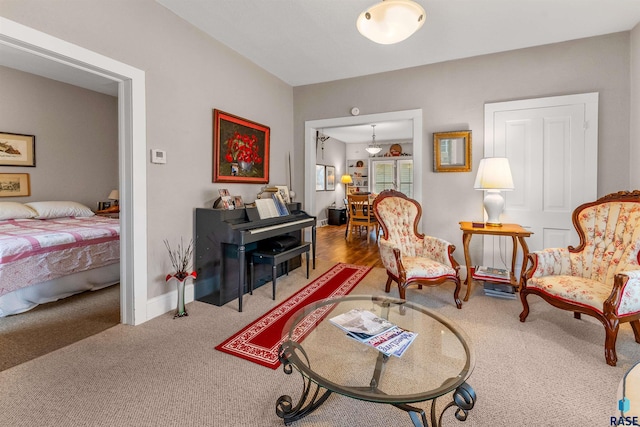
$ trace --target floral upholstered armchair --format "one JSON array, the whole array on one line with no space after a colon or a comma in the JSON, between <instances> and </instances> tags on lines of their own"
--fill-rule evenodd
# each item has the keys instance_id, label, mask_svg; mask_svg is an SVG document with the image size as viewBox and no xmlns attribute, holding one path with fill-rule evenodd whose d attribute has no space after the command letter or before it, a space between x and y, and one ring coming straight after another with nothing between
<instances>
[{"instance_id":1,"label":"floral upholstered armchair","mask_svg":"<svg viewBox=\"0 0 640 427\"><path fill-rule=\"evenodd\" d=\"M459 275L459 265L452 256L455 246L442 239L418 233L417 229L422 213L422 208L416 201L395 190L385 190L378 195L374 201L373 208L374 213L383 231L383 236L379 238L379 250L382 262L386 269L388 277L385 288L385 292L390 292L391 282L395 281L398 285L400 299L405 299L406 288L411 285L418 285L421 289L423 285L436 285L449 281L455 283L454 300L457 308L461 308L462 304L459 298L461 286Z\"/></svg>"},{"instance_id":2,"label":"floral upholstered armchair","mask_svg":"<svg viewBox=\"0 0 640 427\"><path fill-rule=\"evenodd\" d=\"M615 366L617 362L615 346L620 322L630 322L634 333L636 342L640 343L640 262L639 258L640 242L640 191L614 193L601 198L594 202L584 204L575 209L572 219L580 239L578 247L548 249L530 253L531 266L525 274L525 283L519 294L524 308L519 318L523 323L530 312L526 297L530 294L538 295L553 306L574 312L574 317L578 319L582 313L595 317L605 326L605 356L607 364Z\"/></svg>"}]
</instances>

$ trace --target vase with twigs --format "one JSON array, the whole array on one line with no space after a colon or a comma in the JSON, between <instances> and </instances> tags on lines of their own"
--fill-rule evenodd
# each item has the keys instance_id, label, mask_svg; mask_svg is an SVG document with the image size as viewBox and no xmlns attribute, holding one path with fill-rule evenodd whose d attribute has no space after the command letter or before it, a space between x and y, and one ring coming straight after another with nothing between
<instances>
[{"instance_id":1,"label":"vase with twigs","mask_svg":"<svg viewBox=\"0 0 640 427\"><path fill-rule=\"evenodd\" d=\"M176 248L172 249L168 241L165 238L164 243L169 253L170 259L173 269L177 271L173 274L168 274L165 279L166 282L175 279L177 283L178 297L177 311L173 318L179 317L188 316L185 305L185 290L186 280L190 278L195 279L196 275L195 271L189 271L191 266L193 250L193 243L191 239L186 246L181 237L180 242Z\"/></svg>"}]
</instances>

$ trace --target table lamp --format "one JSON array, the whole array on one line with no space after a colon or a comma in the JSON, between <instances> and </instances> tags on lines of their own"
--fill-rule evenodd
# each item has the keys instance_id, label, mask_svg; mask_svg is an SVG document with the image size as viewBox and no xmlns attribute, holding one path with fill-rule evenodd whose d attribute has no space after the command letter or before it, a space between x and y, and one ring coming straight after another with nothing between
<instances>
[{"instance_id":1,"label":"table lamp","mask_svg":"<svg viewBox=\"0 0 640 427\"><path fill-rule=\"evenodd\" d=\"M474 189L487 191L484 201L484 208L488 214L487 226L502 226L500 219L500 215L503 211L505 202L500 192L513 190L514 186L509 164L508 159L503 157L481 158L474 186Z\"/></svg>"},{"instance_id":2,"label":"table lamp","mask_svg":"<svg viewBox=\"0 0 640 427\"><path fill-rule=\"evenodd\" d=\"M119 190L115 189L111 191L108 197L108 199L113 200L114 202L114 206L120 205L119 204Z\"/></svg>"},{"instance_id":3,"label":"table lamp","mask_svg":"<svg viewBox=\"0 0 640 427\"><path fill-rule=\"evenodd\" d=\"M341 183L345 184L345 194L349 194L349 184L352 184L353 182L351 175L347 174L345 174L341 176Z\"/></svg>"}]
</instances>

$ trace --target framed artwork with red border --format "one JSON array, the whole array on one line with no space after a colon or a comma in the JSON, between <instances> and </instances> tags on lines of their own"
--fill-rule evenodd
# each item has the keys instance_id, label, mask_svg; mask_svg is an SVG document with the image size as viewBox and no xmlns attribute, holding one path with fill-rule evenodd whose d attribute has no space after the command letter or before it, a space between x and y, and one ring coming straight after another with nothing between
<instances>
[{"instance_id":1,"label":"framed artwork with red border","mask_svg":"<svg viewBox=\"0 0 640 427\"><path fill-rule=\"evenodd\" d=\"M218 110L214 108L213 113L213 182L248 183L269 183L269 161L270 127Z\"/></svg>"}]
</instances>

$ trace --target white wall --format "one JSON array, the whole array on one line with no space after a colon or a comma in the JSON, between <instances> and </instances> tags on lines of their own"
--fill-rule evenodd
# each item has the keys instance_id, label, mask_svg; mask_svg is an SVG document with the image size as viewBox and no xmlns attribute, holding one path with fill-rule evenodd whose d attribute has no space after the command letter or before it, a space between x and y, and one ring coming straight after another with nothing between
<instances>
[{"instance_id":1,"label":"white wall","mask_svg":"<svg viewBox=\"0 0 640 427\"><path fill-rule=\"evenodd\" d=\"M242 195L245 201L254 201L261 185L212 183L212 110L216 108L269 126L271 131L271 184L287 183L286 157L293 149L293 96L291 87L193 27L153 0L88 0L69 2L45 2L37 0L0 0L0 14L4 17L143 70L146 74L147 149L155 148L167 150L168 163L164 165L147 164L148 246L148 293L149 299L176 289L163 279L171 266L162 240L176 241L193 236L193 208L211 206L219 188L228 188L233 195ZM298 194L302 195L302 183Z\"/></svg>"},{"instance_id":2,"label":"white wall","mask_svg":"<svg viewBox=\"0 0 640 427\"><path fill-rule=\"evenodd\" d=\"M458 221L482 217L482 193L473 190L476 168L483 155L484 104L490 102L599 91L600 97L598 196L625 189L629 186L629 110L630 100L629 31L603 36L452 61L356 78L294 88L296 154L302 162L304 127L305 121L348 116L351 107L358 106L362 115L419 108L423 111L423 138L425 146L423 152L423 184L424 232L444 238L458 246L455 256L458 261L463 262L461 234ZM472 173L433 173L431 166L433 162L433 133L464 129L472 130ZM472 256L479 256L481 239L471 241Z\"/></svg>"},{"instance_id":3,"label":"white wall","mask_svg":"<svg viewBox=\"0 0 640 427\"><path fill-rule=\"evenodd\" d=\"M0 173L28 173L30 178L31 196L5 198L1 200L22 202L50 200L74 200L96 210L98 201L106 201L110 191L118 188L118 139L117 98L8 68L0 66L0 92L3 100L0 104L0 131L4 132L34 135L36 167L16 167L0 166Z\"/></svg>"}]
</instances>

